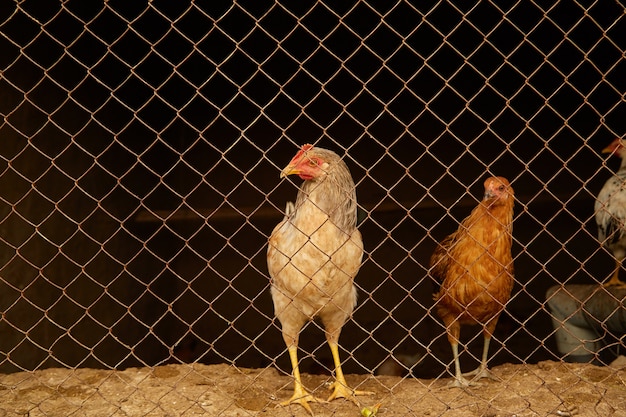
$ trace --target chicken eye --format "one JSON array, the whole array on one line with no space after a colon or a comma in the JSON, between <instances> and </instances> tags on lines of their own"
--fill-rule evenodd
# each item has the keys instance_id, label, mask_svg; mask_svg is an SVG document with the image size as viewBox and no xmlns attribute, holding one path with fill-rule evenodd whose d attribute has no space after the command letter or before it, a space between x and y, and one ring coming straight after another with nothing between
<instances>
[{"instance_id":1,"label":"chicken eye","mask_svg":"<svg viewBox=\"0 0 626 417\"><path fill-rule=\"evenodd\" d=\"M504 185L500 185L498 188L499 191L503 191L505 190L505 186Z\"/></svg>"},{"instance_id":2,"label":"chicken eye","mask_svg":"<svg viewBox=\"0 0 626 417\"><path fill-rule=\"evenodd\" d=\"M311 159L308 161L308 165L312 167L314 167L318 165L317 161L313 159Z\"/></svg>"}]
</instances>

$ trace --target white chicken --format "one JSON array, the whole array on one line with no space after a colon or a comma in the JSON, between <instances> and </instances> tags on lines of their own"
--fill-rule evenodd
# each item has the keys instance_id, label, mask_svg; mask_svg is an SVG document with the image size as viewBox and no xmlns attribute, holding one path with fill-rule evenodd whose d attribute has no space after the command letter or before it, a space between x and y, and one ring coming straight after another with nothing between
<instances>
[{"instance_id":1,"label":"white chicken","mask_svg":"<svg viewBox=\"0 0 626 417\"><path fill-rule=\"evenodd\" d=\"M595 217L598 229L598 237L600 242L613 253L616 265L610 280L603 285L608 286L617 285L626 287L626 283L619 280L619 275L623 261L626 256L626 144L621 138L617 138L601 152L618 155L621 159L621 164L619 169L604 185L599 193L595 203Z\"/></svg>"},{"instance_id":2,"label":"white chicken","mask_svg":"<svg viewBox=\"0 0 626 417\"><path fill-rule=\"evenodd\" d=\"M313 415L309 402L321 401L306 390L302 383L298 365L297 350L300 331L306 322L318 317L323 324L335 365L335 381L331 386L333 391L327 401L337 398L347 398L358 404L355 395L371 395L371 392L353 390L348 386L341 368L338 341L342 327L351 315L356 303L357 294L354 279L361 265L363 250L362 236L357 228L357 210L355 184L346 165L336 153L307 144L302 147L281 174L281 178L296 173L303 181L295 203L287 203L284 219L274 229L269 239L267 256L268 270L271 277L271 293L277 318L281 322L283 337L288 349L294 376L294 391L292 397L279 405L300 404Z\"/></svg>"}]
</instances>

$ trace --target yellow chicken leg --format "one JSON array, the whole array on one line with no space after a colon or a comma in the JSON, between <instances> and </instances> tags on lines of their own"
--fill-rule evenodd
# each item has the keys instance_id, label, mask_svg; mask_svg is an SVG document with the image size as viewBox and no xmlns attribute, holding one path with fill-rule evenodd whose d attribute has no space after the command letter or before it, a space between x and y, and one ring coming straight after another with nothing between
<instances>
[{"instance_id":1,"label":"yellow chicken leg","mask_svg":"<svg viewBox=\"0 0 626 417\"><path fill-rule=\"evenodd\" d=\"M615 286L626 286L626 283L620 280L619 277L619 273L621 269L622 263L620 260L616 259L616 264L615 269L610 279L610 280L603 284L604 287Z\"/></svg>"},{"instance_id":2,"label":"yellow chicken leg","mask_svg":"<svg viewBox=\"0 0 626 417\"><path fill-rule=\"evenodd\" d=\"M295 380L294 385L294 392L291 398L278 404L277 407L282 406L286 406L292 404L300 404L313 416L313 412L308 402L327 402L323 400L316 398L305 389L302 383L299 368L297 356L297 346L290 346L288 349L293 371L293 375Z\"/></svg>"},{"instance_id":3,"label":"yellow chicken leg","mask_svg":"<svg viewBox=\"0 0 626 417\"><path fill-rule=\"evenodd\" d=\"M333 390L327 401L331 401L337 398L347 398L358 406L360 405L356 397L358 395L373 395L373 392L365 391L359 391L351 389L347 384L342 370L339 356L338 345L335 343L329 341L328 343L333 357L335 368L335 381L330 388Z\"/></svg>"}]
</instances>

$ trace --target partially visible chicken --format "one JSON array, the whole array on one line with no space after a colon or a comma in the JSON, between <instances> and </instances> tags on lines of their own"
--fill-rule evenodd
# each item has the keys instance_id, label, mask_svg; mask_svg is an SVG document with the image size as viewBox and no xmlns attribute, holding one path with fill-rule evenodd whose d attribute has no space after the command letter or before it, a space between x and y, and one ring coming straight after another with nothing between
<instances>
[{"instance_id":1,"label":"partially visible chicken","mask_svg":"<svg viewBox=\"0 0 626 417\"><path fill-rule=\"evenodd\" d=\"M487 360L490 341L500 315L509 299L513 286L513 263L511 251L514 193L508 181L502 177L490 177L484 182L485 192L483 200L459 226L458 230L443 240L435 250L430 261L430 274L441 283L441 288L435 295L435 306L447 329L448 339L454 355L455 371L455 379L449 386L463 387L475 384L465 378L466 375L475 375L474 380L486 377L493 378L487 366ZM481 364L476 370L467 374L461 374L458 349L460 330L462 324L479 324L483 326L484 343Z\"/></svg>"},{"instance_id":2,"label":"partially visible chicken","mask_svg":"<svg viewBox=\"0 0 626 417\"><path fill-rule=\"evenodd\" d=\"M411 372L416 365L423 359L424 355L420 352L411 355L399 353L391 355L386 359L375 369L375 375L404 376Z\"/></svg>"},{"instance_id":3,"label":"partially visible chicken","mask_svg":"<svg viewBox=\"0 0 626 417\"><path fill-rule=\"evenodd\" d=\"M623 287L626 283L619 280L619 275L623 261L626 256L626 145L622 139L617 138L601 152L618 155L621 159L621 164L618 172L607 181L599 193L595 203L595 217L598 228L598 237L600 242L613 253L615 260L615 269L609 281L603 285L607 286L618 285Z\"/></svg>"},{"instance_id":4,"label":"partially visible chicken","mask_svg":"<svg viewBox=\"0 0 626 417\"><path fill-rule=\"evenodd\" d=\"M281 178L293 174L299 175L304 181L298 193L295 204L288 203L285 218L274 229L269 239L267 258L269 273L272 279L271 292L276 315L282 326L283 337L288 348L295 381L294 393L291 398L279 405L298 403L312 414L309 402L321 401L306 391L302 384L298 365L297 352L299 333L303 325L308 321L318 317L324 326L327 341L333 357L335 369L335 381L328 401L341 397L347 398L358 404L354 395L372 394L367 392L355 391L348 387L343 374L338 349L338 341L342 327L351 314L356 304L356 290L353 281L360 267L363 253L362 236L357 228L355 184L346 165L336 153L307 144L302 147L281 174Z\"/></svg>"}]
</instances>

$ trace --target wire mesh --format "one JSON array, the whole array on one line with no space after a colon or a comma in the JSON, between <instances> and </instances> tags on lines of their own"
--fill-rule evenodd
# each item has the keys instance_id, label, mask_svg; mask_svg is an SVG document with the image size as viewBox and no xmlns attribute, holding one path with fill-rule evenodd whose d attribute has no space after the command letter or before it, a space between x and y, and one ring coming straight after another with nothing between
<instances>
[{"instance_id":1,"label":"wire mesh","mask_svg":"<svg viewBox=\"0 0 626 417\"><path fill-rule=\"evenodd\" d=\"M595 339L572 351L559 350L554 333L586 306L559 315L549 308L548 288L556 286L567 299L569 285L603 283L614 269L614 255L598 241L593 206L597 194L620 162L600 151L625 131L625 7L616 1L445 2L368 1L238 2L213 1L155 2L3 2L0 8L0 242L0 372L9 373L59 367L72 370L79 380L82 367L112 370L180 363L227 364L243 368L291 370L270 297L266 257L268 235L282 217L285 202L295 198L299 180L279 180L278 174L301 145L308 142L336 151L348 165L356 184L365 254L356 282L360 300L340 339L344 370L351 374L396 374L405 378L447 378L451 355L442 324L432 308L433 284L428 276L428 260L437 242L453 231L479 200L484 179L490 175L506 176L515 188L517 201L514 220L515 288L495 335L489 364L534 364L546 360L563 361L577 355L604 365L620 354L624 336L605 322L592 326ZM320 325L312 322L301 334L301 371L311 375L331 373L332 361ZM482 340L477 331L464 332L464 367L477 364ZM196 395L187 413L205 401ZM159 403L145 413L168 411Z\"/></svg>"}]
</instances>

